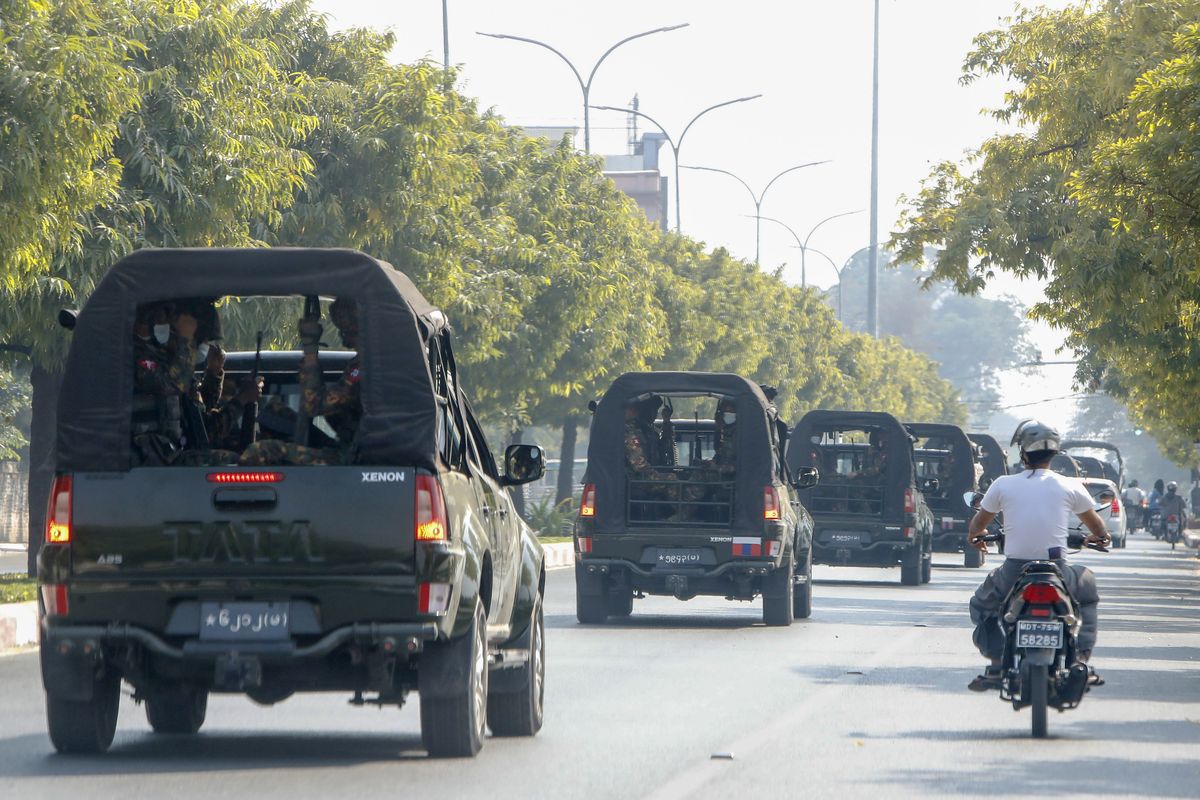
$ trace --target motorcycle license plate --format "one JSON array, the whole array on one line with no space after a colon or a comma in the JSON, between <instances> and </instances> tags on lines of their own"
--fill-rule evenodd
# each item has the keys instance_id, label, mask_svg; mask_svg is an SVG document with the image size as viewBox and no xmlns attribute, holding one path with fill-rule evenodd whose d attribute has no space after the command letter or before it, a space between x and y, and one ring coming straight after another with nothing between
<instances>
[{"instance_id":1,"label":"motorcycle license plate","mask_svg":"<svg viewBox=\"0 0 1200 800\"><path fill-rule=\"evenodd\" d=\"M1064 630L1062 621L1043 621L1017 620L1017 638L1016 647L1021 648L1045 648L1060 649L1063 645Z\"/></svg>"}]
</instances>

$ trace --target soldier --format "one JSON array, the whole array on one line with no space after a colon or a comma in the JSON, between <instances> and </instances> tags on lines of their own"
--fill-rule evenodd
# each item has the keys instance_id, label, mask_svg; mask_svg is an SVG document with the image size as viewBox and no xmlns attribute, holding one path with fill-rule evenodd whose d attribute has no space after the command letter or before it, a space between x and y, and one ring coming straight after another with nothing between
<instances>
[{"instance_id":1,"label":"soldier","mask_svg":"<svg viewBox=\"0 0 1200 800\"><path fill-rule=\"evenodd\" d=\"M864 461L863 468L857 472L853 473L848 477L860 479L878 479L886 473L887 467L887 434L881 430L874 430L870 433L867 452Z\"/></svg>"},{"instance_id":2,"label":"soldier","mask_svg":"<svg viewBox=\"0 0 1200 800\"><path fill-rule=\"evenodd\" d=\"M285 464L304 465L350 463L353 457L357 434L362 415L361 387L362 369L358 354L348 363L340 379L333 385L324 385L318 354L323 327L317 319L301 318L297 324L304 354L299 368L300 400L304 414L310 418L324 416L337 435L340 444L336 447L313 447L272 439L256 442L246 449L238 462L244 466ZM356 304L352 299L338 298L329 307L330 318L338 329L344 346L358 350L359 345L359 324Z\"/></svg>"},{"instance_id":3,"label":"soldier","mask_svg":"<svg viewBox=\"0 0 1200 800\"><path fill-rule=\"evenodd\" d=\"M187 339L172 326L173 305L169 303L154 303L138 309L133 334L133 390L131 431L135 465L162 465L171 463L181 448L182 438L181 406L179 401L191 382L193 354ZM196 321L185 315L176 319L175 325L188 330Z\"/></svg>"},{"instance_id":4,"label":"soldier","mask_svg":"<svg viewBox=\"0 0 1200 800\"><path fill-rule=\"evenodd\" d=\"M713 480L730 481L736 470L736 404L732 398L724 397L719 401L714 417L716 436L716 444L713 458L705 461L703 465L709 470Z\"/></svg>"}]
</instances>

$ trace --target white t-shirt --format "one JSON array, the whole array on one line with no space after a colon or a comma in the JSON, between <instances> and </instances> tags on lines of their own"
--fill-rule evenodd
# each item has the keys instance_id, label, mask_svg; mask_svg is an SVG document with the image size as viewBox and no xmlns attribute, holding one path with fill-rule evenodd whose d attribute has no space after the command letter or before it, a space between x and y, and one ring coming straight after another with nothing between
<instances>
[{"instance_id":1,"label":"white t-shirt","mask_svg":"<svg viewBox=\"0 0 1200 800\"><path fill-rule=\"evenodd\" d=\"M1049 549L1056 547L1066 548L1069 527L1073 516L1094 509L1095 503L1081 481L1046 469L1037 470L998 478L991 484L981 503L982 509L991 513L1003 513L1006 557L1026 560L1047 559Z\"/></svg>"}]
</instances>

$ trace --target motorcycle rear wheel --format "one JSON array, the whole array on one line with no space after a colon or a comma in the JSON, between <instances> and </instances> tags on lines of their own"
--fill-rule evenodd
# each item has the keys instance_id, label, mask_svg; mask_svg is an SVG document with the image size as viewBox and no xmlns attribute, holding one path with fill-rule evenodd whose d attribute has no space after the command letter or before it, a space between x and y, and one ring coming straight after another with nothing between
<instances>
[{"instance_id":1,"label":"motorcycle rear wheel","mask_svg":"<svg viewBox=\"0 0 1200 800\"><path fill-rule=\"evenodd\" d=\"M1029 682L1032 718L1032 734L1034 738L1046 738L1047 731L1048 669L1044 664L1030 667Z\"/></svg>"}]
</instances>

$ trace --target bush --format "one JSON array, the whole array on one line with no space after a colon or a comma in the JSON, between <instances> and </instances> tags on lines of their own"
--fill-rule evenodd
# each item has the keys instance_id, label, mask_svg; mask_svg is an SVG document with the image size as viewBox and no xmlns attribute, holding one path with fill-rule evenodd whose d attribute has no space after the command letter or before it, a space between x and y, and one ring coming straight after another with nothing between
<instances>
[{"instance_id":1,"label":"bush","mask_svg":"<svg viewBox=\"0 0 1200 800\"><path fill-rule=\"evenodd\" d=\"M573 521L576 511L574 499L567 499L556 505L550 496L527 506L527 521L539 537L556 537L569 536L570 525Z\"/></svg>"},{"instance_id":2,"label":"bush","mask_svg":"<svg viewBox=\"0 0 1200 800\"><path fill-rule=\"evenodd\" d=\"M31 601L36 599L36 580L25 575L13 573L0 575L0 604L14 603Z\"/></svg>"}]
</instances>

